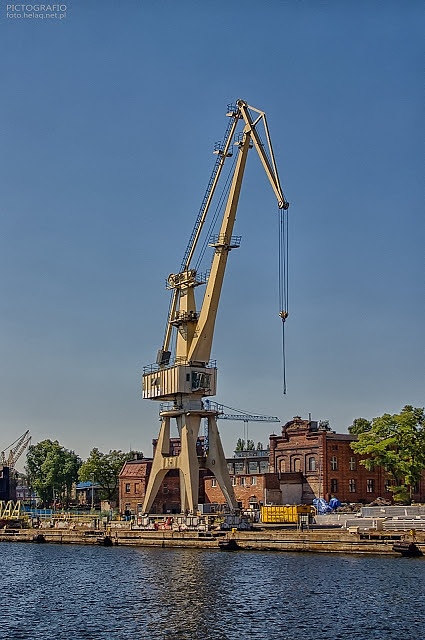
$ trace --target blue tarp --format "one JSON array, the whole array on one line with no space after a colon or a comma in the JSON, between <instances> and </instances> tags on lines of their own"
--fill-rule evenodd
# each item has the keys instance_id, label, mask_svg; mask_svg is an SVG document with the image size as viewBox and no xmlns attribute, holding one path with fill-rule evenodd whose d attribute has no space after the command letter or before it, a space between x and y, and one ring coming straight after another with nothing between
<instances>
[{"instance_id":1,"label":"blue tarp","mask_svg":"<svg viewBox=\"0 0 425 640\"><path fill-rule=\"evenodd\" d=\"M313 499L313 504L316 508L319 515L323 515L329 513L333 511L341 505L340 501L336 498L331 498L328 504L324 498Z\"/></svg>"},{"instance_id":2,"label":"blue tarp","mask_svg":"<svg viewBox=\"0 0 425 640\"><path fill-rule=\"evenodd\" d=\"M313 504L316 508L319 515L324 515L322 514L330 513L332 510L327 502L322 498L318 498L313 500Z\"/></svg>"},{"instance_id":3,"label":"blue tarp","mask_svg":"<svg viewBox=\"0 0 425 640\"><path fill-rule=\"evenodd\" d=\"M336 498L334 497L330 499L329 503L329 507L333 510L337 509L341 504L339 500Z\"/></svg>"}]
</instances>

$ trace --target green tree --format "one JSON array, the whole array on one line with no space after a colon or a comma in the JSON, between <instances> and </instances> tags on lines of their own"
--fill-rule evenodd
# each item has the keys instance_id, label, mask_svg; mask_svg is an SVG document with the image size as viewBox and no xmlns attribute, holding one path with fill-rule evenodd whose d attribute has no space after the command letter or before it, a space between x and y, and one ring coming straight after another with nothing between
<instances>
[{"instance_id":1,"label":"green tree","mask_svg":"<svg viewBox=\"0 0 425 640\"><path fill-rule=\"evenodd\" d=\"M247 442L246 449L247 451L251 451L255 450L255 445L253 440L248 439Z\"/></svg>"},{"instance_id":2,"label":"green tree","mask_svg":"<svg viewBox=\"0 0 425 640\"><path fill-rule=\"evenodd\" d=\"M110 450L108 454L103 453L97 448L93 448L88 458L81 466L79 470L79 479L82 481L89 481L97 483L100 486L103 498L110 501L117 500L118 496L119 473L124 463L129 460L134 458L135 453L131 452L125 453L120 450Z\"/></svg>"},{"instance_id":3,"label":"green tree","mask_svg":"<svg viewBox=\"0 0 425 640\"><path fill-rule=\"evenodd\" d=\"M61 502L67 504L69 500L73 484L77 481L78 475L78 470L81 464L81 459L72 451L68 450L61 446L57 440L53 441L47 439L29 447L27 454L26 465L26 469L30 484L45 505L52 503L58 497Z\"/></svg>"},{"instance_id":4,"label":"green tree","mask_svg":"<svg viewBox=\"0 0 425 640\"><path fill-rule=\"evenodd\" d=\"M235 451L237 452L244 451L245 449L245 440L240 438L239 438L236 444L236 446Z\"/></svg>"},{"instance_id":5,"label":"green tree","mask_svg":"<svg viewBox=\"0 0 425 640\"><path fill-rule=\"evenodd\" d=\"M353 435L359 435L366 432L370 430L372 425L371 421L364 418L358 418L354 420L352 425L348 427L348 432Z\"/></svg>"},{"instance_id":6,"label":"green tree","mask_svg":"<svg viewBox=\"0 0 425 640\"><path fill-rule=\"evenodd\" d=\"M367 469L372 469L374 465L384 466L393 483L391 488L395 501L405 501L411 499L413 487L418 482L425 467L425 416L423 408L414 408L407 404L399 414L385 414L372 420L370 429L359 433L357 441L353 442L351 446L354 452L365 457L361 462Z\"/></svg>"}]
</instances>

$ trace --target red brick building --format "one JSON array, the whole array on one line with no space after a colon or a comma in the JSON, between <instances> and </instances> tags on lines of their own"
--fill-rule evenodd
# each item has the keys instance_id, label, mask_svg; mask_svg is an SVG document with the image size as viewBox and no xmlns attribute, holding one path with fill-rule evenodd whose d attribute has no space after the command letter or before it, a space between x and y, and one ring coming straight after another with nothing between
<instances>
[{"instance_id":1,"label":"red brick building","mask_svg":"<svg viewBox=\"0 0 425 640\"><path fill-rule=\"evenodd\" d=\"M393 494L389 491L390 483L388 475L382 467L376 467L370 472L360 462L360 456L354 453L350 445L357 437L347 434L338 434L330 429L328 424L309 420L304 420L297 416L283 426L281 435L270 435L270 470L278 474L282 493L282 502L310 503L314 497L324 497L327 501L333 496L344 502L368 503L379 497L391 500ZM425 487L423 479L414 496L415 501L425 500ZM292 478L294 473L300 474L298 486L288 491L287 479Z\"/></svg>"}]
</instances>

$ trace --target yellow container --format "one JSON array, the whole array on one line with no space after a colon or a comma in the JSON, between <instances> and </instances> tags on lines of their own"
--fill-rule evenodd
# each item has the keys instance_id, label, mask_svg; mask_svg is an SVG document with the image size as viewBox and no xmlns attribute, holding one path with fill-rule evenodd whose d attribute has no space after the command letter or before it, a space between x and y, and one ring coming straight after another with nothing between
<instances>
[{"instance_id":1,"label":"yellow container","mask_svg":"<svg viewBox=\"0 0 425 640\"><path fill-rule=\"evenodd\" d=\"M261 521L268 524L273 523L279 524L290 523L297 524L300 515L309 515L312 513L312 509L311 505L273 505L269 506L265 506L261 507Z\"/></svg>"}]
</instances>

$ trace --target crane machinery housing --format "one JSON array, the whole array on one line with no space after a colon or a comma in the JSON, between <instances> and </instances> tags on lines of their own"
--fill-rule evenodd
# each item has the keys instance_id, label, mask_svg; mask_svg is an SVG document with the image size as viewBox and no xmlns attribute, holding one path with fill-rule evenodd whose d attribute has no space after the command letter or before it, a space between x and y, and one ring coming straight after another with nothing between
<instances>
[{"instance_id":1,"label":"crane machinery housing","mask_svg":"<svg viewBox=\"0 0 425 640\"><path fill-rule=\"evenodd\" d=\"M208 469L214 474L230 508L236 511L237 505L217 425L218 409L204 404L203 398L216 395L217 377L216 363L210 359L217 311L229 252L239 246L241 237L232 235L246 162L249 149L255 147L277 200L279 213L283 217L289 206L281 189L265 113L238 99L235 105L229 105L227 113L229 121L223 142L216 146L217 159L179 271L168 276L167 287L172 293L163 343L158 352L156 363L144 368L142 379L142 398L161 401L161 425L145 495L143 511L148 514L164 477L171 470L179 470L182 512L196 513L198 504L199 469ZM214 251L209 275L201 274L193 263L195 250L199 250L201 234L226 160L232 156L232 142L237 147L236 157L229 175L230 184L218 234L211 237L208 244ZM196 446L202 418L208 422L208 449L198 458ZM182 449L178 455L170 455L170 419L175 419ZM196 306L195 288L205 284L205 290L200 308ZM282 304L279 314L284 322L288 314L287 307ZM239 122L244 126L242 132L236 137ZM265 136L265 142L261 139L260 128Z\"/></svg>"}]
</instances>

